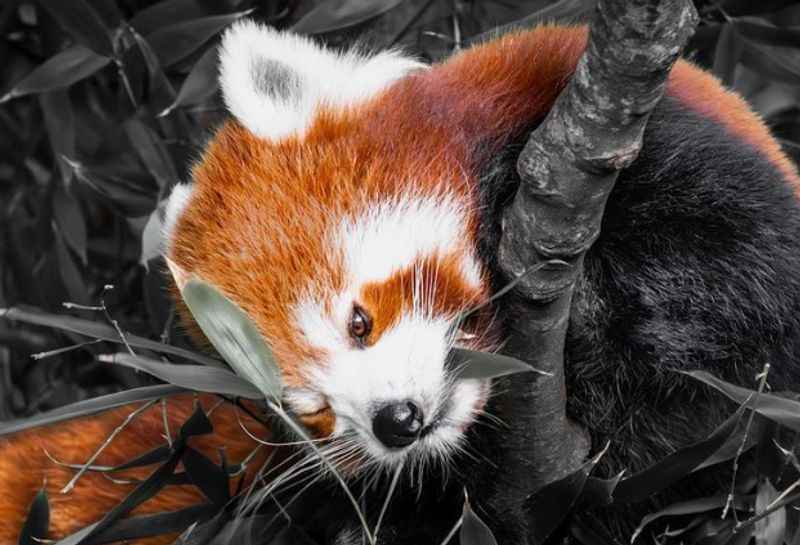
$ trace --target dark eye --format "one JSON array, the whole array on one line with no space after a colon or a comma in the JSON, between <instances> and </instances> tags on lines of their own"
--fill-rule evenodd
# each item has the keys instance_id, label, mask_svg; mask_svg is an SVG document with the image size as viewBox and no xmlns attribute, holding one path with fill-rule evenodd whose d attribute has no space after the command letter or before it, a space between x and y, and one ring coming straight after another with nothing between
<instances>
[{"instance_id":1,"label":"dark eye","mask_svg":"<svg viewBox=\"0 0 800 545\"><path fill-rule=\"evenodd\" d=\"M372 327L372 323L370 318L362 308L358 306L354 307L349 326L350 335L356 340L362 343L366 337L370 334Z\"/></svg>"}]
</instances>

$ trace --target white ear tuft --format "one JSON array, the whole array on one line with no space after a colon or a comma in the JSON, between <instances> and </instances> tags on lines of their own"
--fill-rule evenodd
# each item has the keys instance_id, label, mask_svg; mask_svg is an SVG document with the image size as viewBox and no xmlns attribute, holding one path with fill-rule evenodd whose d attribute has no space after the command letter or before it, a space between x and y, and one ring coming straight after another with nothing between
<instances>
[{"instance_id":1,"label":"white ear tuft","mask_svg":"<svg viewBox=\"0 0 800 545\"><path fill-rule=\"evenodd\" d=\"M224 98L230 112L253 133L265 139L276 140L292 135L302 136L313 120L318 107L322 104L345 107L370 98L395 80L424 65L395 51L384 52L368 57L353 51L340 54L323 48L307 38L290 32L281 32L248 20L236 23L225 32L220 51L220 80Z\"/></svg>"},{"instance_id":2,"label":"white ear tuft","mask_svg":"<svg viewBox=\"0 0 800 545\"><path fill-rule=\"evenodd\" d=\"M163 246L164 251L169 251L174 234L174 230L178 220L181 215L186 208L192 195L193 186L190 184L176 184L167 200L164 215L164 219L162 228Z\"/></svg>"}]
</instances>

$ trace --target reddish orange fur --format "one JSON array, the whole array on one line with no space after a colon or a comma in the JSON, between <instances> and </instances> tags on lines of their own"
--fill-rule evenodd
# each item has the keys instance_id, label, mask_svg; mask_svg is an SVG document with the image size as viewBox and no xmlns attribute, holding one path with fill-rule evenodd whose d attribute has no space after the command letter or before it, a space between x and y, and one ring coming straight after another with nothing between
<instances>
[{"instance_id":1,"label":"reddish orange fur","mask_svg":"<svg viewBox=\"0 0 800 545\"><path fill-rule=\"evenodd\" d=\"M732 133L758 150L777 168L792 185L796 192L800 195L800 177L794 164L785 154L760 117L751 110L745 100L739 95L722 87L718 79L712 75L687 62L682 62L677 64L670 77L667 92L698 113L724 126Z\"/></svg>"},{"instance_id":2,"label":"reddish orange fur","mask_svg":"<svg viewBox=\"0 0 800 545\"><path fill-rule=\"evenodd\" d=\"M437 288L432 295L422 290L422 297L430 297L429 304L436 316L455 316L466 305L477 303L485 295L482 289L470 286L465 282L461 273L460 255L449 256L423 259L397 272L384 282L373 282L362 287L359 302L373 319L373 330L365 340L367 345L375 344L383 333L397 323L403 314L409 312L413 307L414 285L418 274L422 279L437 278Z\"/></svg>"},{"instance_id":3,"label":"reddish orange fur","mask_svg":"<svg viewBox=\"0 0 800 545\"><path fill-rule=\"evenodd\" d=\"M133 489L133 485L115 484L99 473L87 472L68 494L60 494L61 490L74 475L76 471L59 466L47 457L45 450L57 461L74 464L84 464L112 432L138 405L129 405L102 414L23 432L0 441L0 545L16 544L18 535L30 504L38 490L46 483L51 509L50 538L61 538L99 519ZM165 443L162 413L158 404L132 421L97 458L96 465L118 465ZM215 461L219 461L219 449L224 447L227 460L233 465L241 461L258 445L241 430L232 405L226 402L216 408L210 417L215 434L191 438L189 443ZM202 495L194 486L170 486L135 510L133 514L144 514L174 510L205 501ZM193 396L182 395L168 399L169 425L173 436L193 411ZM155 469L150 467L122 472L113 477L142 479ZM241 420L253 434L264 435L263 427L242 412ZM264 461L269 451L264 446L249 466L249 475ZM171 542L177 536L165 536L139 542L153 545ZM218 398L203 395L200 399L206 411L215 405Z\"/></svg>"},{"instance_id":4,"label":"reddish orange fur","mask_svg":"<svg viewBox=\"0 0 800 545\"><path fill-rule=\"evenodd\" d=\"M325 246L325 234L333 222L358 213L372 198L411 194L436 195L448 189L470 202L478 164L533 121L543 118L571 75L586 42L586 28L547 27L512 35L459 54L446 63L407 78L366 104L343 112L324 112L302 139L290 138L275 144L258 139L233 120L220 128L194 173L195 191L190 206L178 223L171 257L183 268L213 282L254 317L281 364L287 385L302 386L301 363L321 356L298 335L291 319L291 307L304 295L302 289L338 290L343 284L341 256ZM54 536L60 536L96 519L128 491L96 475L87 475L71 495L63 499L56 493L71 473L56 467L43 456L42 444L60 460L83 462L132 408L127 407L94 417L21 434L0 444L0 544L13 543L27 506L46 475L54 505ZM765 155L800 190L797 173L763 125L738 96L724 90L716 79L682 60L671 74L667 92L698 112L719 123ZM106 465L121 462L161 442L160 414L152 412L133 425L99 460ZM213 417L231 459L237 461L254 446L241 432L229 408L221 407ZM395 293L387 294L382 286L369 286L363 294L381 320L391 320L403 302ZM139 513L174 508L197 502L199 493L188 488L176 488L143 506ZM331 429L334 416L327 410L308 417L309 424L321 430ZM175 429L189 412L190 400L173 401L172 425ZM454 281L446 299L471 296ZM477 219L469 217L474 237Z\"/></svg>"}]
</instances>

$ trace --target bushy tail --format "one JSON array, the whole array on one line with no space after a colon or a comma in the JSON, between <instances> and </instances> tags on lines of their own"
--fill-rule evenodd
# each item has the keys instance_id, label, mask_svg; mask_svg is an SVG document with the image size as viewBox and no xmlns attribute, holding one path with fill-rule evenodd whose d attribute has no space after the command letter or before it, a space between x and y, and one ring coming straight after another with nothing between
<instances>
[{"instance_id":1,"label":"bushy tail","mask_svg":"<svg viewBox=\"0 0 800 545\"><path fill-rule=\"evenodd\" d=\"M0 440L0 545L15 545L30 505L38 491L45 485L50 501L51 518L49 539L59 539L95 522L122 500L136 486L118 481L144 479L153 471L154 466L114 473L115 482L99 472L86 472L69 492L61 494L61 490L78 471L55 462L83 465L140 404L121 407L104 413L51 426L26 431ZM254 452L258 444L241 429L239 418L250 432L262 438L266 433L264 427L242 412L237 420L236 408L228 402L217 405L219 398L201 395L197 400L210 415L214 434L190 438L190 445L218 463L220 449L224 449L228 464L237 464ZM115 467L166 443L163 411L159 403L136 416L104 449L94 464ZM175 510L205 501L198 488L187 486L167 486L157 495L137 508L132 514L138 515ZM194 410L195 398L189 394L168 398L166 411L168 425L172 438ZM269 453L267 447L261 447L248 465L250 474L259 468ZM175 535L141 541L150 545L170 543Z\"/></svg>"}]
</instances>

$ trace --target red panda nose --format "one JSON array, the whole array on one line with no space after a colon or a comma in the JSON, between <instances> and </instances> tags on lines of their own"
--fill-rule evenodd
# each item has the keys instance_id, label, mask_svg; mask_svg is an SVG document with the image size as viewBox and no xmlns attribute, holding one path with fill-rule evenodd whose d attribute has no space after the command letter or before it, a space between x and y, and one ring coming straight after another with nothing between
<instances>
[{"instance_id":1,"label":"red panda nose","mask_svg":"<svg viewBox=\"0 0 800 545\"><path fill-rule=\"evenodd\" d=\"M405 447L413 443L418 437L422 428L423 416L421 408L412 401L404 401L385 405L374 414L373 421L373 432L379 441L388 448L393 449Z\"/></svg>"}]
</instances>

